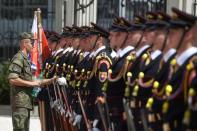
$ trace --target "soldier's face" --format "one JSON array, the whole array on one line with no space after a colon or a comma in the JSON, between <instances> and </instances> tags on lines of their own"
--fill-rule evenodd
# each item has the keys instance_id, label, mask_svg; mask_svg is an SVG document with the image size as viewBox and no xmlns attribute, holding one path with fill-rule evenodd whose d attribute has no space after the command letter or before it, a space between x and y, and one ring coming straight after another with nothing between
<instances>
[{"instance_id":1,"label":"soldier's face","mask_svg":"<svg viewBox=\"0 0 197 131\"><path fill-rule=\"evenodd\" d=\"M55 50L57 42L48 41L48 45L50 50L53 51Z\"/></svg>"},{"instance_id":2,"label":"soldier's face","mask_svg":"<svg viewBox=\"0 0 197 131\"><path fill-rule=\"evenodd\" d=\"M73 42L72 43L73 48L76 49L77 49L77 48L79 45L79 38L75 38Z\"/></svg>"},{"instance_id":3,"label":"soldier's face","mask_svg":"<svg viewBox=\"0 0 197 131\"><path fill-rule=\"evenodd\" d=\"M142 39L142 43L143 45L146 44L152 44L155 39L156 34L155 31L145 31Z\"/></svg>"},{"instance_id":4,"label":"soldier's face","mask_svg":"<svg viewBox=\"0 0 197 131\"><path fill-rule=\"evenodd\" d=\"M115 49L119 46L117 45L120 44L121 37L119 36L121 36L120 32L116 32L110 31L110 37L109 35L110 44L111 48Z\"/></svg>"},{"instance_id":5,"label":"soldier's face","mask_svg":"<svg viewBox=\"0 0 197 131\"><path fill-rule=\"evenodd\" d=\"M95 43L97 39L97 36L96 35L92 35L89 37L89 41L92 46L92 48Z\"/></svg>"},{"instance_id":6,"label":"soldier's face","mask_svg":"<svg viewBox=\"0 0 197 131\"><path fill-rule=\"evenodd\" d=\"M192 35L193 45L196 46L197 46L197 39L196 35L197 31L197 20L196 22L192 29Z\"/></svg>"},{"instance_id":7,"label":"soldier's face","mask_svg":"<svg viewBox=\"0 0 197 131\"><path fill-rule=\"evenodd\" d=\"M165 36L165 31L162 30L158 30L157 33L157 35L153 43L154 48L157 49L161 49L163 44L164 44Z\"/></svg>"},{"instance_id":8,"label":"soldier's face","mask_svg":"<svg viewBox=\"0 0 197 131\"><path fill-rule=\"evenodd\" d=\"M61 48L62 47L67 43L66 38L61 38L60 41Z\"/></svg>"},{"instance_id":9,"label":"soldier's face","mask_svg":"<svg viewBox=\"0 0 197 131\"><path fill-rule=\"evenodd\" d=\"M135 46L139 41L142 35L142 32L140 31L132 31L134 32L129 32L129 37L128 35L127 43L132 44L130 45Z\"/></svg>"},{"instance_id":10,"label":"soldier's face","mask_svg":"<svg viewBox=\"0 0 197 131\"><path fill-rule=\"evenodd\" d=\"M21 41L24 43L24 47L28 53L30 53L33 47L33 43L34 44L30 39L25 39Z\"/></svg>"}]
</instances>

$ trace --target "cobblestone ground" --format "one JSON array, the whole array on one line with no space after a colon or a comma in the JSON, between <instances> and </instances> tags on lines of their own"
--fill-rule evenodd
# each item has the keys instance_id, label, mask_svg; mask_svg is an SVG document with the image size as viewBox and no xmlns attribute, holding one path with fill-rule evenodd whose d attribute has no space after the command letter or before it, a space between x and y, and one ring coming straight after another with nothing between
<instances>
[{"instance_id":1,"label":"cobblestone ground","mask_svg":"<svg viewBox=\"0 0 197 131\"><path fill-rule=\"evenodd\" d=\"M0 105L0 131L12 131L13 127L12 129L12 124L11 113L10 106L4 106ZM39 117L38 119L38 114L37 107L35 107L35 112L32 114L31 112L30 127L30 131L41 131L41 127Z\"/></svg>"}]
</instances>

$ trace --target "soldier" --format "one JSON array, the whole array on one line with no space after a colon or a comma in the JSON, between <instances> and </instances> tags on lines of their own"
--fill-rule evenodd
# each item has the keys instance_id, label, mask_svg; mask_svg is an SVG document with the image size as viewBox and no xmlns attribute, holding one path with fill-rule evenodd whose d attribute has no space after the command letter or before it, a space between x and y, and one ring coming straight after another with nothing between
<instances>
[{"instance_id":1,"label":"soldier","mask_svg":"<svg viewBox=\"0 0 197 131\"><path fill-rule=\"evenodd\" d=\"M127 42L128 36L128 31L127 29L130 24L128 21L122 18L117 17L114 21L113 25L111 26L109 40L110 38L110 43L111 47L115 50L117 50L117 54L114 59L110 69L108 73L108 86L105 92L106 92L107 96L107 100L109 107L109 113L110 117L113 127L113 129L118 131L121 130L127 130L126 127L125 119L122 100L124 96L124 91L125 83L123 79L124 70L126 69L125 64L127 60L126 58L134 48L130 45L127 45L126 40Z\"/></svg>"},{"instance_id":2,"label":"soldier","mask_svg":"<svg viewBox=\"0 0 197 131\"><path fill-rule=\"evenodd\" d=\"M11 86L11 100L12 112L13 130L16 131L27 131L29 130L29 126L30 110L32 110L32 101L31 92L33 87L38 86L40 87L44 85L49 84L56 80L56 78L47 79L32 81L32 78L31 65L29 61L27 55L31 52L33 41L33 36L32 34L27 32L22 32L19 37L20 43L20 51L12 58L11 63L9 67L9 77L8 75L9 82Z\"/></svg>"}]
</instances>

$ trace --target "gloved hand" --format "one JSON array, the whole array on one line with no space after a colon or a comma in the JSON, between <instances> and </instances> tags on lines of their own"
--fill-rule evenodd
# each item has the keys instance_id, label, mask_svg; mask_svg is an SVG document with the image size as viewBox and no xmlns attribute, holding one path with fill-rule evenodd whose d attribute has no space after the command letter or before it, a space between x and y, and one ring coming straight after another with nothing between
<instances>
[{"instance_id":1,"label":"gloved hand","mask_svg":"<svg viewBox=\"0 0 197 131\"><path fill-rule=\"evenodd\" d=\"M97 119L96 118L93 122L93 128L97 128L96 127L98 124L99 120Z\"/></svg>"},{"instance_id":2,"label":"gloved hand","mask_svg":"<svg viewBox=\"0 0 197 131\"><path fill-rule=\"evenodd\" d=\"M66 113L65 117L66 115L66 118L71 117L71 114L69 110L67 110Z\"/></svg>"},{"instance_id":3,"label":"gloved hand","mask_svg":"<svg viewBox=\"0 0 197 131\"><path fill-rule=\"evenodd\" d=\"M96 128L95 129L93 126L92 131L100 131L100 129Z\"/></svg>"},{"instance_id":4,"label":"gloved hand","mask_svg":"<svg viewBox=\"0 0 197 131\"><path fill-rule=\"evenodd\" d=\"M80 128L80 123L82 119L82 115L78 114L75 116L73 123L73 126L76 126L76 124L79 130Z\"/></svg>"},{"instance_id":5,"label":"gloved hand","mask_svg":"<svg viewBox=\"0 0 197 131\"><path fill-rule=\"evenodd\" d=\"M93 122L93 126L92 131L99 131L101 130L97 128L97 127L99 120L97 119L96 118Z\"/></svg>"},{"instance_id":6,"label":"gloved hand","mask_svg":"<svg viewBox=\"0 0 197 131\"><path fill-rule=\"evenodd\" d=\"M58 77L54 76L53 78L47 79L38 80L35 82L37 82L39 87L41 87L45 85L49 85L56 81Z\"/></svg>"},{"instance_id":7,"label":"gloved hand","mask_svg":"<svg viewBox=\"0 0 197 131\"><path fill-rule=\"evenodd\" d=\"M58 84L63 86L67 86L67 82L65 78L63 77L57 79Z\"/></svg>"}]
</instances>

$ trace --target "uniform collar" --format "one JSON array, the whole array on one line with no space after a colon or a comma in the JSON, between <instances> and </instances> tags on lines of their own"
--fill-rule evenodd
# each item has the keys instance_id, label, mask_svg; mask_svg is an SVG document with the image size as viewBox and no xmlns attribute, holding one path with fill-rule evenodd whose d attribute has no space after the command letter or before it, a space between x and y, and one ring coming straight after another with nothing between
<instances>
[{"instance_id":1,"label":"uniform collar","mask_svg":"<svg viewBox=\"0 0 197 131\"><path fill-rule=\"evenodd\" d=\"M61 48L57 50L54 55L56 56L56 55L62 51L64 50Z\"/></svg>"},{"instance_id":2,"label":"uniform collar","mask_svg":"<svg viewBox=\"0 0 197 131\"><path fill-rule=\"evenodd\" d=\"M153 60L158 57L158 56L162 54L163 53L159 50L156 50L152 52L151 55L151 59Z\"/></svg>"},{"instance_id":3,"label":"uniform collar","mask_svg":"<svg viewBox=\"0 0 197 131\"><path fill-rule=\"evenodd\" d=\"M66 48L63 52L63 54L64 54L69 51L70 47Z\"/></svg>"},{"instance_id":4,"label":"uniform collar","mask_svg":"<svg viewBox=\"0 0 197 131\"><path fill-rule=\"evenodd\" d=\"M70 47L69 52L73 51L74 50L73 47Z\"/></svg>"},{"instance_id":5,"label":"uniform collar","mask_svg":"<svg viewBox=\"0 0 197 131\"><path fill-rule=\"evenodd\" d=\"M136 56L139 57L144 51L150 47L149 45L146 45L142 47L136 52Z\"/></svg>"},{"instance_id":6,"label":"uniform collar","mask_svg":"<svg viewBox=\"0 0 197 131\"><path fill-rule=\"evenodd\" d=\"M93 57L95 52L93 51L92 51L89 56L90 58Z\"/></svg>"},{"instance_id":7,"label":"uniform collar","mask_svg":"<svg viewBox=\"0 0 197 131\"><path fill-rule=\"evenodd\" d=\"M120 56L118 57L122 57L127 53L132 50L134 50L134 47L132 46L128 46L126 47L122 50L120 50L118 55Z\"/></svg>"},{"instance_id":8,"label":"uniform collar","mask_svg":"<svg viewBox=\"0 0 197 131\"><path fill-rule=\"evenodd\" d=\"M83 56L86 57L89 53L90 55L90 52L86 52L88 51L84 52Z\"/></svg>"},{"instance_id":9,"label":"uniform collar","mask_svg":"<svg viewBox=\"0 0 197 131\"><path fill-rule=\"evenodd\" d=\"M166 52L163 58L166 63L172 55L173 56L175 53L176 55L176 50L174 48L170 48L172 49L169 49L167 53Z\"/></svg>"},{"instance_id":10,"label":"uniform collar","mask_svg":"<svg viewBox=\"0 0 197 131\"><path fill-rule=\"evenodd\" d=\"M118 55L117 54L113 49L110 55L113 59L114 58Z\"/></svg>"},{"instance_id":11,"label":"uniform collar","mask_svg":"<svg viewBox=\"0 0 197 131\"><path fill-rule=\"evenodd\" d=\"M184 64L191 56L197 53L197 47L191 47L189 48L182 53L180 54L182 55L178 56L177 61L177 63L179 66Z\"/></svg>"},{"instance_id":12,"label":"uniform collar","mask_svg":"<svg viewBox=\"0 0 197 131\"><path fill-rule=\"evenodd\" d=\"M94 56L98 56L96 55L102 50L106 48L105 46L102 46L96 50L94 54Z\"/></svg>"},{"instance_id":13,"label":"uniform collar","mask_svg":"<svg viewBox=\"0 0 197 131\"><path fill-rule=\"evenodd\" d=\"M26 59L28 59L28 56L21 51L20 50L21 55Z\"/></svg>"},{"instance_id":14,"label":"uniform collar","mask_svg":"<svg viewBox=\"0 0 197 131\"><path fill-rule=\"evenodd\" d=\"M77 50L77 56L81 51L82 50Z\"/></svg>"}]
</instances>

